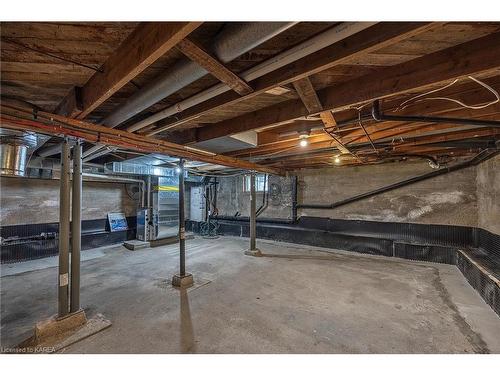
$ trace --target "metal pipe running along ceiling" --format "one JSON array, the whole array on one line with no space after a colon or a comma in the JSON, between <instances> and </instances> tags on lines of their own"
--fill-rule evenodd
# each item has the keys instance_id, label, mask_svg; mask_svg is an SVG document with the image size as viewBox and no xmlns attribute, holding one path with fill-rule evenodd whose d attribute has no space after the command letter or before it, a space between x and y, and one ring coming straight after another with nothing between
<instances>
[{"instance_id":1,"label":"metal pipe running along ceiling","mask_svg":"<svg viewBox=\"0 0 500 375\"><path fill-rule=\"evenodd\" d=\"M205 69L187 58L183 58L166 71L128 99L121 105L107 116L102 122L105 126L113 128L117 126L170 95L208 74ZM247 23L228 23L216 37L212 49L215 56L223 63L229 62L295 25L298 22L272 22L266 23L251 22ZM96 146L83 153L85 157L97 151L101 146Z\"/></svg>"},{"instance_id":2,"label":"metal pipe running along ceiling","mask_svg":"<svg viewBox=\"0 0 500 375\"><path fill-rule=\"evenodd\" d=\"M247 70L240 74L241 78L247 81L253 80L282 67L299 59L366 29L377 23L375 22L346 22L340 24L325 31L312 38L301 43ZM134 132L143 128L153 123L173 115L203 102L230 90L227 85L220 83L175 104L161 111L126 128L127 131ZM103 148L98 145L88 150L84 155L86 161L92 160L95 157L89 155ZM147 134L150 135L156 135L154 131Z\"/></svg>"}]
</instances>

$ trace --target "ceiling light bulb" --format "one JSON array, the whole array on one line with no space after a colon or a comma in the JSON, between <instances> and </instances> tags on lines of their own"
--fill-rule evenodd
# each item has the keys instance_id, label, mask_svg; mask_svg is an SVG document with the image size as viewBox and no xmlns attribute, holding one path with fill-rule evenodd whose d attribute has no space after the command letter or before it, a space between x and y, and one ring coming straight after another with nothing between
<instances>
[{"instance_id":1,"label":"ceiling light bulb","mask_svg":"<svg viewBox=\"0 0 500 375\"><path fill-rule=\"evenodd\" d=\"M175 169L176 173L180 174L181 172L181 168L180 167L176 167Z\"/></svg>"},{"instance_id":2,"label":"ceiling light bulb","mask_svg":"<svg viewBox=\"0 0 500 375\"><path fill-rule=\"evenodd\" d=\"M302 147L306 147L308 144L308 140L304 138L300 140L299 145Z\"/></svg>"},{"instance_id":3,"label":"ceiling light bulb","mask_svg":"<svg viewBox=\"0 0 500 375\"><path fill-rule=\"evenodd\" d=\"M337 155L334 159L334 162L337 164L339 164L341 160L340 159Z\"/></svg>"}]
</instances>

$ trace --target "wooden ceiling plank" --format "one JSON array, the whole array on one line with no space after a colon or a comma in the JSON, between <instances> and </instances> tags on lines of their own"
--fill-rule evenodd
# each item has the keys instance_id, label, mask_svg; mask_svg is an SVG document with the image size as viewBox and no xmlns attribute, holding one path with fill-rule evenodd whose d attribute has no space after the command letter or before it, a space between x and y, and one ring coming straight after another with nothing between
<instances>
[{"instance_id":1,"label":"wooden ceiling plank","mask_svg":"<svg viewBox=\"0 0 500 375\"><path fill-rule=\"evenodd\" d=\"M201 25L201 22L149 22L140 24L106 61L101 68L102 72L97 72L86 82L81 91L82 105L82 111L76 116L80 119L84 118L111 96L145 69L172 48L180 41Z\"/></svg>"},{"instance_id":2,"label":"wooden ceiling plank","mask_svg":"<svg viewBox=\"0 0 500 375\"><path fill-rule=\"evenodd\" d=\"M330 126L331 118L336 125L333 115L330 111L320 112L323 111L323 107L309 78L310 77L304 77L292 83L301 100L304 105L309 112L310 113L314 113L321 112L320 115L322 121L325 127ZM344 154L348 154L350 152L341 141L340 137L336 136L336 138L330 137L333 144ZM328 124L324 119L325 117L329 122ZM321 116L324 112L326 114Z\"/></svg>"},{"instance_id":3,"label":"wooden ceiling plank","mask_svg":"<svg viewBox=\"0 0 500 375\"><path fill-rule=\"evenodd\" d=\"M232 92L228 92L187 109L176 116L178 120L168 122L156 130L154 134L170 129L178 123L183 123L222 107L238 103L277 87L290 84L298 79L312 75L338 65L347 64L360 56L429 30L440 27L442 23L420 22L383 22L369 28L302 58L296 61L256 79L251 81L254 92L244 97L239 96Z\"/></svg>"},{"instance_id":4,"label":"wooden ceiling plank","mask_svg":"<svg viewBox=\"0 0 500 375\"><path fill-rule=\"evenodd\" d=\"M240 95L246 95L252 93L253 89L249 86L247 82L242 79L228 68L216 58L209 53L201 46L188 38L186 38L177 44L177 48L188 58L202 67L215 77L228 86Z\"/></svg>"},{"instance_id":5,"label":"wooden ceiling plank","mask_svg":"<svg viewBox=\"0 0 500 375\"><path fill-rule=\"evenodd\" d=\"M317 94L325 110L342 110L374 100L416 91L444 84L455 78L492 72L496 72L500 64L500 32L466 43L391 67L385 68L383 71L319 90ZM304 117L310 114L299 99L286 101L260 110L217 123L196 129L197 134L196 139L201 141L266 127Z\"/></svg>"}]
</instances>

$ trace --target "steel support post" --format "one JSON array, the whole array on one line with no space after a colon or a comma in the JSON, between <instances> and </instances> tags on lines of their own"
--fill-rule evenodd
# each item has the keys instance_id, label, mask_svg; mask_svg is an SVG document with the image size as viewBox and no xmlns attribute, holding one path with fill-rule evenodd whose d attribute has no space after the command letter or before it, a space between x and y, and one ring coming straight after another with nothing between
<instances>
[{"instance_id":1,"label":"steel support post","mask_svg":"<svg viewBox=\"0 0 500 375\"><path fill-rule=\"evenodd\" d=\"M179 239L180 261L180 276L184 277L186 273L185 270L185 219L184 194L185 190L184 183L184 160L181 158L179 162L180 173L178 178L179 184Z\"/></svg>"},{"instance_id":2,"label":"steel support post","mask_svg":"<svg viewBox=\"0 0 500 375\"><path fill-rule=\"evenodd\" d=\"M184 181L184 159L181 158L179 161L179 169L180 169L178 178L179 188L179 247L180 265L179 274L173 276L172 283L174 286L187 288L193 285L193 275L186 273L185 260L185 215L184 194L185 190Z\"/></svg>"},{"instance_id":3,"label":"steel support post","mask_svg":"<svg viewBox=\"0 0 500 375\"><path fill-rule=\"evenodd\" d=\"M68 314L69 310L68 298L69 274L69 254L70 232L70 197L71 193L70 176L70 145L66 138L61 145L60 192L60 200L59 204L60 208L59 221L59 244L58 301L58 316L62 317Z\"/></svg>"},{"instance_id":4,"label":"steel support post","mask_svg":"<svg viewBox=\"0 0 500 375\"><path fill-rule=\"evenodd\" d=\"M71 270L70 293L70 312L77 312L80 308L80 262L81 240L81 218L82 196L82 146L80 142L77 142L73 148L73 170L72 193L72 210L71 233Z\"/></svg>"},{"instance_id":5,"label":"steel support post","mask_svg":"<svg viewBox=\"0 0 500 375\"><path fill-rule=\"evenodd\" d=\"M250 178L250 207L250 251L256 251L256 201L255 174L256 173L252 172Z\"/></svg>"},{"instance_id":6,"label":"steel support post","mask_svg":"<svg viewBox=\"0 0 500 375\"><path fill-rule=\"evenodd\" d=\"M250 221L249 225L250 233L249 232L250 240L250 246L249 250L245 251L245 255L261 256L262 255L259 249L256 248L256 188L255 184L256 184L255 172L252 172L250 176Z\"/></svg>"}]
</instances>

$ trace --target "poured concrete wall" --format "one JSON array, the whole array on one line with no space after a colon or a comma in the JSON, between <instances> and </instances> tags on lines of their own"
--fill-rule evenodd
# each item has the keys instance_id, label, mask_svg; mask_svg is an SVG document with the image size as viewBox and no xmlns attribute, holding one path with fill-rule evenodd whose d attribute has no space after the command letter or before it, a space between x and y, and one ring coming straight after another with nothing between
<instances>
[{"instance_id":1,"label":"poured concrete wall","mask_svg":"<svg viewBox=\"0 0 500 375\"><path fill-rule=\"evenodd\" d=\"M408 222L430 224L445 224L471 226L477 226L476 172L474 167L471 167L394 190L331 210L303 209L299 210L299 215L326 217L341 219L352 219L397 222ZM299 174L299 203L332 203L409 178L427 173L432 171L427 162L402 162L379 165L362 166L349 168L336 168L305 170Z\"/></svg>"},{"instance_id":2,"label":"poured concrete wall","mask_svg":"<svg viewBox=\"0 0 500 375\"><path fill-rule=\"evenodd\" d=\"M478 226L496 234L500 234L500 155L499 155L481 164L477 168L477 186L478 208Z\"/></svg>"},{"instance_id":3,"label":"poured concrete wall","mask_svg":"<svg viewBox=\"0 0 500 375\"><path fill-rule=\"evenodd\" d=\"M250 200L250 193L243 191L243 176L229 178L220 178L218 189L218 203L219 215L233 216L239 211L240 216L249 216ZM268 182L270 193L267 207L259 217L264 218L275 218L290 219L292 216L292 186L293 179L289 177L269 176ZM263 201L263 193L257 193L257 208L260 207Z\"/></svg>"},{"instance_id":4,"label":"poured concrete wall","mask_svg":"<svg viewBox=\"0 0 500 375\"><path fill-rule=\"evenodd\" d=\"M298 209L298 215L337 218L397 222L404 222L474 226L478 225L476 183L476 169L472 167L398 189L335 209L320 210L316 209ZM303 170L298 173L298 203L327 204L341 200L409 178L433 171L426 162L413 162L395 163L345 168L340 167L332 168ZM241 216L248 216L249 204L249 193L243 191L243 176L234 178L220 178L218 201L219 214L233 216L239 211ZM270 186L274 183L280 187L281 193L275 203L270 199L269 208L260 216L271 218L291 218L291 205L292 199L291 188L292 178L270 177ZM257 194L257 207L261 204L262 194Z\"/></svg>"},{"instance_id":5,"label":"poured concrete wall","mask_svg":"<svg viewBox=\"0 0 500 375\"><path fill-rule=\"evenodd\" d=\"M0 182L1 187L0 196L0 226L13 225L58 222L59 218L59 180L51 180L20 178L13 178L1 177ZM82 220L106 218L107 212L123 212L128 216L135 216L138 203L128 195L124 184L84 181L82 195Z\"/></svg>"}]
</instances>

